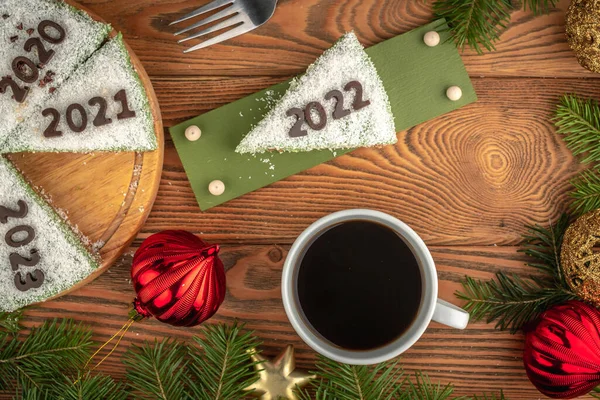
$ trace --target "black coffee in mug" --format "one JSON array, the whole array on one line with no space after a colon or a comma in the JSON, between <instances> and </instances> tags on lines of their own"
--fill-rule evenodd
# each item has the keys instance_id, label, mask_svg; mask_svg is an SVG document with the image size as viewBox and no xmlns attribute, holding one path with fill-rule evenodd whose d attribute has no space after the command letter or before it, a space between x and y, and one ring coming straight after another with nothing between
<instances>
[{"instance_id":1,"label":"black coffee in mug","mask_svg":"<svg viewBox=\"0 0 600 400\"><path fill-rule=\"evenodd\" d=\"M408 330L415 319L420 307L422 290L421 274L418 262L411 250L397 233L386 226L371 221L358 220L344 222L329 229L316 238L305 252L298 271L297 288L300 307L309 323L321 336L339 347L351 350L368 350L380 347L392 342Z\"/></svg>"}]
</instances>

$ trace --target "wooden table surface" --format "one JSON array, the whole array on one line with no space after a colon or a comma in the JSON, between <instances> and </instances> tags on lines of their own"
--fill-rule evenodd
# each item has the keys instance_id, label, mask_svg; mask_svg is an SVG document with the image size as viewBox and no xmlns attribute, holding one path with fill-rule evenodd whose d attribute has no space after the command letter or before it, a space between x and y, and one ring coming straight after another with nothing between
<instances>
[{"instance_id":1,"label":"wooden table surface","mask_svg":"<svg viewBox=\"0 0 600 400\"><path fill-rule=\"evenodd\" d=\"M265 342L264 353L274 355L290 342L297 347L297 361L300 367L310 368L316 356L294 332L285 315L280 296L280 274L287 250L297 235L317 218L338 210L361 207L387 212L410 224L429 245L438 268L441 298L452 300L465 274L484 279L501 270L521 274L531 273L516 250L525 224L547 224L565 210L570 188L569 181L581 168L557 135L550 120L559 96L567 92L596 97L600 89L600 77L580 68L564 37L565 0L548 15L534 19L529 12L516 11L495 52L479 56L467 49L462 55L480 100L476 103L399 134L399 144L381 149L362 149L205 212L200 211L168 133L163 176L153 212L133 245L115 266L89 285L69 295L27 310L26 326L34 325L49 317L70 317L92 325L97 341L104 341L124 324L134 294L128 277L132 255L145 237L166 229L186 229L222 246L222 257L227 269L227 297L213 322L245 321ZM207 0L80 0L82 4L97 13L123 33L149 73L159 99L166 128L303 72L309 65L343 33L353 29L367 47L431 21L430 3L417 0L281 0L273 19L258 30L216 46L184 56L167 23ZM453 382L459 395L504 390L510 399L536 399L542 397L527 380L522 364L522 336L496 331L493 325L473 323L463 332L433 323L418 343L401 358L406 371L421 369L444 383ZM156 337L190 338L198 329L176 329L153 320L134 325L118 352L99 369L120 378L125 373L119 357L127 345Z\"/></svg>"}]
</instances>

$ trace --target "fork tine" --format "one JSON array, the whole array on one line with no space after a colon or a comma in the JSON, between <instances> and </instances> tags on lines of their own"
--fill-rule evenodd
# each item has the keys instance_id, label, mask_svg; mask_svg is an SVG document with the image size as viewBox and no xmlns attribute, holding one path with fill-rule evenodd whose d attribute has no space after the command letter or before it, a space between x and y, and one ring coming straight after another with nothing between
<instances>
[{"instance_id":1,"label":"fork tine","mask_svg":"<svg viewBox=\"0 0 600 400\"><path fill-rule=\"evenodd\" d=\"M237 0L213 0L213 1L185 15L179 19L170 23L169 25L173 25L187 20L195 17L202 14L213 10L231 3L233 3Z\"/></svg>"},{"instance_id":2,"label":"fork tine","mask_svg":"<svg viewBox=\"0 0 600 400\"><path fill-rule=\"evenodd\" d=\"M224 41L243 34L252 30L257 27L249 23L245 23L233 29L232 29L212 38L184 51L184 53L189 53Z\"/></svg>"},{"instance_id":3,"label":"fork tine","mask_svg":"<svg viewBox=\"0 0 600 400\"><path fill-rule=\"evenodd\" d=\"M233 17L240 8L231 6L215 14L201 20L175 33L175 35L179 35L199 27L210 23L226 17Z\"/></svg>"},{"instance_id":4,"label":"fork tine","mask_svg":"<svg viewBox=\"0 0 600 400\"><path fill-rule=\"evenodd\" d=\"M194 34L186 38L179 40L178 43L182 43L205 35L210 33L236 25L240 23L244 23L246 21L246 17L242 14L238 14L233 17L225 20L208 28Z\"/></svg>"}]
</instances>

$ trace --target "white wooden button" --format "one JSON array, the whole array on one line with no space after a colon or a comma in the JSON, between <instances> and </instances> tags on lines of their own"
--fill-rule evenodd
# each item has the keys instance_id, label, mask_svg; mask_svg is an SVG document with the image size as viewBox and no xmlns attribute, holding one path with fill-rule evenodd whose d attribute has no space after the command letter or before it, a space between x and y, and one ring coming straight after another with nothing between
<instances>
[{"instance_id":1,"label":"white wooden button","mask_svg":"<svg viewBox=\"0 0 600 400\"><path fill-rule=\"evenodd\" d=\"M215 180L211 182L210 183L208 188L210 193L215 196L219 196L223 194L225 190L225 186L223 182L219 180Z\"/></svg>"},{"instance_id":2,"label":"white wooden button","mask_svg":"<svg viewBox=\"0 0 600 400\"><path fill-rule=\"evenodd\" d=\"M185 134L186 138L190 141L197 141L201 136L201 131L199 127L194 125L192 125L187 128L186 127Z\"/></svg>"},{"instance_id":3,"label":"white wooden button","mask_svg":"<svg viewBox=\"0 0 600 400\"><path fill-rule=\"evenodd\" d=\"M425 34L423 39L425 44L430 47L434 47L438 45L440 42L440 36L438 32L434 31L430 31Z\"/></svg>"},{"instance_id":4,"label":"white wooden button","mask_svg":"<svg viewBox=\"0 0 600 400\"><path fill-rule=\"evenodd\" d=\"M454 101L458 101L462 96L462 91L460 87L456 86L452 86L447 89L446 94L449 100Z\"/></svg>"}]
</instances>

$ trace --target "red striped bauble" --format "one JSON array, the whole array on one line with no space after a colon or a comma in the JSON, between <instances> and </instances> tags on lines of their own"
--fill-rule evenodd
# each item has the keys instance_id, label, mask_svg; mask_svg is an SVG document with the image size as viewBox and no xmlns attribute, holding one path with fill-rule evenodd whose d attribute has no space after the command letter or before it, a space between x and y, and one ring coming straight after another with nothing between
<instances>
[{"instance_id":1,"label":"red striped bauble","mask_svg":"<svg viewBox=\"0 0 600 400\"><path fill-rule=\"evenodd\" d=\"M537 389L548 397L562 399L571 399L585 394L589 392L600 383L600 311L594 307L580 301L571 301L552 307L541 315L536 325L526 332L526 336L523 360L528 377Z\"/></svg>"},{"instance_id":2,"label":"red striped bauble","mask_svg":"<svg viewBox=\"0 0 600 400\"><path fill-rule=\"evenodd\" d=\"M196 326L214 315L224 300L226 291L226 281L223 263L218 256L219 246L208 244L196 236L188 232L179 230L171 230L154 234L145 240L135 254L131 271L132 280L137 296L134 302L135 311L142 317L153 316L163 322L176 326Z\"/></svg>"}]
</instances>

